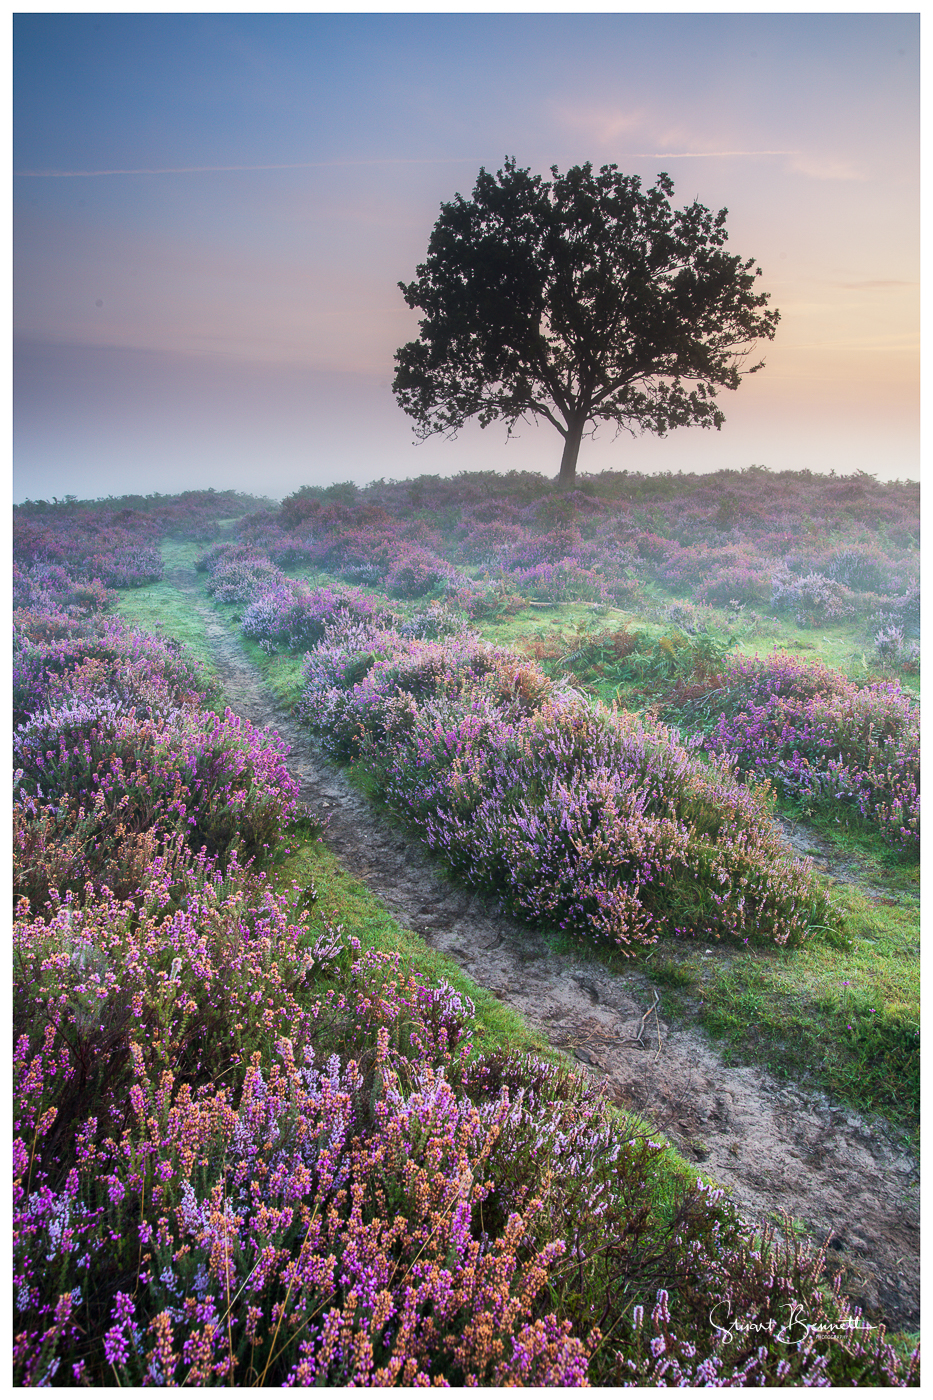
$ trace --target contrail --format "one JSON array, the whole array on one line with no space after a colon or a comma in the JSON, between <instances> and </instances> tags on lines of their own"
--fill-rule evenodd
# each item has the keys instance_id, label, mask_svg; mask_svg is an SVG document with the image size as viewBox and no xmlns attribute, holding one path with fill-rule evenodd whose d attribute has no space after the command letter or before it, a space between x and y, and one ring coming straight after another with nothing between
<instances>
[{"instance_id":1,"label":"contrail","mask_svg":"<svg viewBox=\"0 0 933 1400\"><path fill-rule=\"evenodd\" d=\"M792 156L801 154L800 150L759 150L757 151L710 151L633 153L621 153L619 158L630 159L665 159L698 158L746 157L767 156Z\"/></svg>"},{"instance_id":2,"label":"contrail","mask_svg":"<svg viewBox=\"0 0 933 1400\"><path fill-rule=\"evenodd\" d=\"M476 157L464 158L419 159L397 158L280 164L182 167L81 170L31 170L15 171L14 175L25 178L86 178L99 176L152 175L200 173L246 172L335 168L351 166L379 165L476 163Z\"/></svg>"},{"instance_id":3,"label":"contrail","mask_svg":"<svg viewBox=\"0 0 933 1400\"><path fill-rule=\"evenodd\" d=\"M415 164L419 165L464 163L475 164L478 158L472 157L454 158L393 158L278 164L148 168L124 168L89 170L29 170L15 171L14 175L23 178L88 178L104 176L132 176L176 174L253 172L334 168L362 166ZM800 150L759 150L761 151L660 152L620 153L619 159L673 159L784 156L801 155Z\"/></svg>"}]
</instances>

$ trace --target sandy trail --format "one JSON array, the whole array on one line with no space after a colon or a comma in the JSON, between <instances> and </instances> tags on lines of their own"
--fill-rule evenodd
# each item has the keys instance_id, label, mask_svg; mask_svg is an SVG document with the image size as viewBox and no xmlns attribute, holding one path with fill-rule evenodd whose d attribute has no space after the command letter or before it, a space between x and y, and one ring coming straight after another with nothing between
<instances>
[{"instance_id":1,"label":"sandy trail","mask_svg":"<svg viewBox=\"0 0 933 1400\"><path fill-rule=\"evenodd\" d=\"M330 815L327 842L348 869L381 898L397 920L458 962L474 980L516 1009L555 1046L571 1054L619 1106L644 1112L704 1174L729 1190L745 1218L756 1221L790 1215L820 1244L828 1241L831 1267L844 1271L847 1290L873 1320L908 1331L919 1328L919 1175L917 1159L894 1142L882 1123L869 1120L824 1095L779 1081L762 1068L726 1066L702 1030L658 1019L650 978L638 971L617 975L581 958L556 954L534 930L502 914L491 900L443 879L419 840L381 822L336 766L316 752L308 732L272 701L234 636L199 599L196 573L180 569L166 575L200 611L231 708L254 723L276 729L292 748L288 767L301 784L301 800Z\"/></svg>"}]
</instances>

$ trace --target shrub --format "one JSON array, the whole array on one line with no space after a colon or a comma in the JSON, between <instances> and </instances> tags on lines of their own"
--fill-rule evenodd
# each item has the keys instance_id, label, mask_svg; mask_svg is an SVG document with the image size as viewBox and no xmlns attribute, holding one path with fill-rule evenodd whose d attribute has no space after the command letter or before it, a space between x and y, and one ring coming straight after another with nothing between
<instances>
[{"instance_id":1,"label":"shrub","mask_svg":"<svg viewBox=\"0 0 933 1400\"><path fill-rule=\"evenodd\" d=\"M854 613L851 591L844 585L821 574L812 573L804 577L796 577L784 569L772 577L771 604L776 611L793 610L796 622L802 627L813 627L850 616Z\"/></svg>"},{"instance_id":2,"label":"shrub","mask_svg":"<svg viewBox=\"0 0 933 1400\"><path fill-rule=\"evenodd\" d=\"M262 554L246 546L224 545L207 552L195 566L209 574L207 592L223 603L249 601L253 595L286 584L285 576L280 569Z\"/></svg>"},{"instance_id":3,"label":"shrub","mask_svg":"<svg viewBox=\"0 0 933 1400\"><path fill-rule=\"evenodd\" d=\"M161 553L157 547L133 543L104 553L89 555L83 563L83 569L89 578L98 579L108 588L138 587L161 580L163 573L163 563Z\"/></svg>"},{"instance_id":4,"label":"shrub","mask_svg":"<svg viewBox=\"0 0 933 1400\"><path fill-rule=\"evenodd\" d=\"M281 822L296 810L298 788L283 764L286 751L274 735L265 735L227 709L223 718L182 710L142 720L107 696L37 712L15 733L14 752L23 803L80 803L88 814L102 798L101 817L132 833L150 829L183 830L192 846L223 855L233 846L253 854L272 841Z\"/></svg>"},{"instance_id":5,"label":"shrub","mask_svg":"<svg viewBox=\"0 0 933 1400\"><path fill-rule=\"evenodd\" d=\"M708 751L729 755L743 773L768 777L791 798L832 808L854 809L905 855L919 853L919 708L896 682L874 682L860 687L830 667L776 654L766 660L742 660L726 671L717 682L716 707L719 717L705 741ZM685 709L696 711L700 703L694 697Z\"/></svg>"},{"instance_id":6,"label":"shrub","mask_svg":"<svg viewBox=\"0 0 933 1400\"><path fill-rule=\"evenodd\" d=\"M392 620L392 614L386 609L381 609L373 599L357 590L335 587L308 589L305 585L284 579L280 584L268 590L258 588L243 613L242 630L248 636L258 641L284 646L297 651L307 650L322 639L327 624L338 611L343 615L364 621Z\"/></svg>"},{"instance_id":7,"label":"shrub","mask_svg":"<svg viewBox=\"0 0 933 1400\"><path fill-rule=\"evenodd\" d=\"M114 619L73 622L52 612L42 615L18 615L14 631L13 688L14 728L23 723L34 711L52 703L112 693L130 709L141 703L184 707L216 704L220 695L218 682L185 648L172 639L150 635Z\"/></svg>"},{"instance_id":8,"label":"shrub","mask_svg":"<svg viewBox=\"0 0 933 1400\"><path fill-rule=\"evenodd\" d=\"M894 623L879 629L874 636L875 655L882 663L909 674L920 674L920 646L918 642L909 642L905 640L903 629Z\"/></svg>"},{"instance_id":9,"label":"shrub","mask_svg":"<svg viewBox=\"0 0 933 1400\"><path fill-rule=\"evenodd\" d=\"M414 546L406 549L392 562L385 579L385 587L388 595L400 598L416 598L421 597L440 586L451 572L444 560L427 550Z\"/></svg>"}]
</instances>

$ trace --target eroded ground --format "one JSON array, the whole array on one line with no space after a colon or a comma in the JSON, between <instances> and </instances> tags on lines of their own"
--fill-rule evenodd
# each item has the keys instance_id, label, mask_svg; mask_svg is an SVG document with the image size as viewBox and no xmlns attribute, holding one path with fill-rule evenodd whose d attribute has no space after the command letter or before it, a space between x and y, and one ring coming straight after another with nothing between
<instances>
[{"instance_id":1,"label":"eroded ground","mask_svg":"<svg viewBox=\"0 0 933 1400\"><path fill-rule=\"evenodd\" d=\"M845 1271L847 1290L872 1319L899 1330L919 1327L919 1176L917 1159L898 1146L881 1121L871 1121L821 1094L786 1085L761 1068L727 1066L703 1031L659 1018L649 977L638 971L617 975L585 959L555 953L540 934L502 914L492 901L443 879L418 840L382 823L337 768L315 751L308 733L272 702L234 637L210 609L198 603L195 573L176 569L170 581L190 594L201 612L231 708L254 723L276 729L292 747L288 766L301 784L301 799L331 817L327 840L347 869L381 897L397 920L458 962L475 980L518 1011L553 1044L574 1057L619 1106L642 1111L707 1176L730 1190L743 1215L752 1221L790 1217L827 1250L831 1266Z\"/></svg>"}]
</instances>

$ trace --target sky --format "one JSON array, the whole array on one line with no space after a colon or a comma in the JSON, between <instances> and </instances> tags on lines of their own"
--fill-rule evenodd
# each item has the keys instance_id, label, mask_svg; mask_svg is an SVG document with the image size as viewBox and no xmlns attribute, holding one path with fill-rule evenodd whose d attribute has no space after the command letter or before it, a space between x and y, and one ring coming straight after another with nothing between
<instances>
[{"instance_id":1,"label":"sky","mask_svg":"<svg viewBox=\"0 0 933 1400\"><path fill-rule=\"evenodd\" d=\"M495 172L509 155L536 173L610 161L650 186L663 170L675 181L674 206L728 207L729 252L755 259L781 320L774 342L760 346L767 367L718 400L727 418L721 432L683 427L662 438L601 431L581 448L579 471L702 472L760 464L773 470L868 471L882 480L919 477L919 15L907 13L200 13L168 14L17 14L14 18L14 499L234 488L280 499L300 486L489 469L557 473L563 441L548 423L521 427L510 442L501 423L420 444L391 391L394 350L417 335L417 319L396 285L413 279L443 201L471 193L481 166Z\"/></svg>"}]
</instances>

